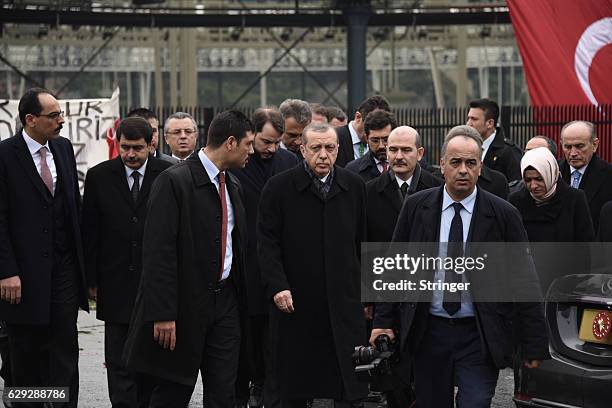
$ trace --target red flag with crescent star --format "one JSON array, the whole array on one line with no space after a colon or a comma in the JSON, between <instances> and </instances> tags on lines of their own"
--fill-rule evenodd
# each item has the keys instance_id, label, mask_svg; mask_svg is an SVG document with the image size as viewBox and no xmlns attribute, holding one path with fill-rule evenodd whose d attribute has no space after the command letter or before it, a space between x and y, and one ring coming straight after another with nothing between
<instances>
[{"instance_id":1,"label":"red flag with crescent star","mask_svg":"<svg viewBox=\"0 0 612 408\"><path fill-rule=\"evenodd\" d=\"M560 105L578 105L589 104L597 106L612 103L612 0L508 0L510 15L521 54L531 101L533 106Z\"/></svg>"}]
</instances>

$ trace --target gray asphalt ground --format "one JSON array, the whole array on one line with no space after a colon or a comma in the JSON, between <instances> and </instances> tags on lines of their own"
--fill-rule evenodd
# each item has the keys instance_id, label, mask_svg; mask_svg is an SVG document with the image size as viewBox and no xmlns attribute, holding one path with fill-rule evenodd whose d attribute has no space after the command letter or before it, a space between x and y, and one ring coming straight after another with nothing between
<instances>
[{"instance_id":1,"label":"gray asphalt ground","mask_svg":"<svg viewBox=\"0 0 612 408\"><path fill-rule=\"evenodd\" d=\"M94 408L112 407L108 398L108 391L106 379L106 370L104 366L104 326L102 322L95 319L95 313L90 314L80 311L78 320L80 355L79 365L80 373L79 407ZM513 375L511 370L503 370L500 374L497 387L496 395L493 401L492 408L509 408L515 406L512 402L513 384ZM201 381L199 379L190 403L189 407L203 407L202 398L203 393ZM327 400L315 400L314 408L333 408L332 402ZM368 403L365 408L384 408L374 403ZM0 378L0 390L4 384Z\"/></svg>"}]
</instances>

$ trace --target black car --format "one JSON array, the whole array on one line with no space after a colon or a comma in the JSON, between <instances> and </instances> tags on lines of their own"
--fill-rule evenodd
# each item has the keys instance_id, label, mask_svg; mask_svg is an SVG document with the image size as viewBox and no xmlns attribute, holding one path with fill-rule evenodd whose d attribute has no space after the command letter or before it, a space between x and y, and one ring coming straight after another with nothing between
<instances>
[{"instance_id":1,"label":"black car","mask_svg":"<svg viewBox=\"0 0 612 408\"><path fill-rule=\"evenodd\" d=\"M517 374L518 381L514 401L517 407L527 407L566 408L577 407L608 408L612 407L612 274L594 274L570 275L558 279L553 283L546 296L546 317L551 358L542 362L539 368L531 369L522 366Z\"/></svg>"}]
</instances>

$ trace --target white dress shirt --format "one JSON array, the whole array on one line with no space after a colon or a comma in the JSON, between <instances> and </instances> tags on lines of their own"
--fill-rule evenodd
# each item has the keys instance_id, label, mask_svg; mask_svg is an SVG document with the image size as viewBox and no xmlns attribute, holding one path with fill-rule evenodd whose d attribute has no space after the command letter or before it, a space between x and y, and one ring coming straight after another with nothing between
<instances>
[{"instance_id":1,"label":"white dress shirt","mask_svg":"<svg viewBox=\"0 0 612 408\"><path fill-rule=\"evenodd\" d=\"M228 219L226 243L225 257L223 267L223 272L221 278L221 280L228 278L232 265L233 256L232 237L232 232L235 225L233 208L227 186L227 182L226 183L225 193L228 213ZM216 187L218 192L220 187L219 184L218 176L220 172L213 162L208 158L202 149L197 153L210 179ZM228 177L226 171L226 182Z\"/></svg>"},{"instance_id":2,"label":"white dress shirt","mask_svg":"<svg viewBox=\"0 0 612 408\"><path fill-rule=\"evenodd\" d=\"M362 141L357 132L354 128L353 126L353 122L351 121L348 125L349 131L351 136L354 154L354 159L357 159L361 157L363 157L359 155L360 146L362 142ZM367 153L369 149L368 145L366 144L365 143L365 148L363 154Z\"/></svg>"},{"instance_id":3,"label":"white dress shirt","mask_svg":"<svg viewBox=\"0 0 612 408\"><path fill-rule=\"evenodd\" d=\"M30 137L25 130L22 130L22 134L35 165L40 176L41 172L41 159L40 150L43 146L46 147L46 163L50 170L52 176L53 182L53 193L55 192L57 179L57 170L54 162L54 158L50 148L48 142L44 145L42 145L38 142Z\"/></svg>"},{"instance_id":4,"label":"white dress shirt","mask_svg":"<svg viewBox=\"0 0 612 408\"><path fill-rule=\"evenodd\" d=\"M409 179L405 181L400 178L396 175L395 174L395 178L399 188L401 188L404 183L408 183L408 187L406 188L410 189L410 186L412 182L413 176L409 176L411 177Z\"/></svg>"},{"instance_id":5,"label":"white dress shirt","mask_svg":"<svg viewBox=\"0 0 612 408\"><path fill-rule=\"evenodd\" d=\"M133 186L134 180L135 179L131 176L134 172L138 172L140 174L139 183L139 190L141 189L143 181L145 174L148 158L143 165L138 169L136 170L132 169L127 166L124 165L126 175L129 189L131 191Z\"/></svg>"},{"instance_id":6,"label":"white dress shirt","mask_svg":"<svg viewBox=\"0 0 612 408\"><path fill-rule=\"evenodd\" d=\"M444 186L443 193L443 200L440 227L439 231L440 235L439 242L447 243L455 211L452 205L454 201L448 194ZM464 206L460 212L463 228L463 243L467 241L470 225L474 210L478 187L475 187L474 191L467 197L459 202ZM443 307L443 303L444 291L438 290L434 290L429 313L433 315L447 318L451 317ZM461 291L461 307L451 318L457 318L470 317L474 316L474 311L470 294L468 291ZM444 269L438 269L435 274L434 281L445 281L445 273ZM441 245L438 256L442 258L446 257L446 248ZM462 277L465 282L465 275Z\"/></svg>"},{"instance_id":7,"label":"white dress shirt","mask_svg":"<svg viewBox=\"0 0 612 408\"><path fill-rule=\"evenodd\" d=\"M483 141L482 148L482 153L481 160L484 160L490 146L495 138L496 132L492 133L487 139Z\"/></svg>"}]
</instances>

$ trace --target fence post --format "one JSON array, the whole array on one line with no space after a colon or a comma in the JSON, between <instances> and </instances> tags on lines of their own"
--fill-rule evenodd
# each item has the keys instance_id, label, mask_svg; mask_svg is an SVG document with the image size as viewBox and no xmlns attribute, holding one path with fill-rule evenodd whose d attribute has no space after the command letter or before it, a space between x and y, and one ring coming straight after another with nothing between
<instances>
[{"instance_id":1,"label":"fence post","mask_svg":"<svg viewBox=\"0 0 612 408\"><path fill-rule=\"evenodd\" d=\"M500 126L502 129L504 137L509 138L511 137L510 133L511 115L511 111L512 107L510 106L505 105L501 107L499 122Z\"/></svg>"}]
</instances>

